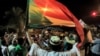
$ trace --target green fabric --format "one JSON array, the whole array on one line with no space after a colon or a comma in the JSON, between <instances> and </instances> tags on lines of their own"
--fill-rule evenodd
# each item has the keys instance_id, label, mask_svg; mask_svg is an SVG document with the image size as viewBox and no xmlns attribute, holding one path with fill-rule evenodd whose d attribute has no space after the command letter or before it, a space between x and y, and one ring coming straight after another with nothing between
<instances>
[{"instance_id":1,"label":"green fabric","mask_svg":"<svg viewBox=\"0 0 100 56\"><path fill-rule=\"evenodd\" d=\"M40 26L38 25L45 25L43 24L47 25L50 25L52 22L47 19L43 14L43 13L40 9L36 4L34 1L35 0L29 0L28 3L29 1L28 5L28 9L29 7L28 12L28 27L31 28L39 28Z\"/></svg>"},{"instance_id":2,"label":"green fabric","mask_svg":"<svg viewBox=\"0 0 100 56\"><path fill-rule=\"evenodd\" d=\"M26 56L27 51L28 52L26 48L18 44L15 48L15 52L18 53L23 53L23 56Z\"/></svg>"},{"instance_id":3,"label":"green fabric","mask_svg":"<svg viewBox=\"0 0 100 56\"><path fill-rule=\"evenodd\" d=\"M22 50L21 46L19 45L16 46L16 51Z\"/></svg>"},{"instance_id":4,"label":"green fabric","mask_svg":"<svg viewBox=\"0 0 100 56\"><path fill-rule=\"evenodd\" d=\"M30 20L29 25L30 23L35 24L40 24L41 22L41 18L42 20L43 16L40 11L40 10L33 1L35 0L29 0L29 22Z\"/></svg>"}]
</instances>

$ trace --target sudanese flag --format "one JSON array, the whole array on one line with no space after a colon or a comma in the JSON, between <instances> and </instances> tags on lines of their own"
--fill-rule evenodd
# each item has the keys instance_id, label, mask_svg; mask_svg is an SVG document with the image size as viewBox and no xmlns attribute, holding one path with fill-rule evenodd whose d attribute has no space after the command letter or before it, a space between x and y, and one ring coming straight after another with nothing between
<instances>
[{"instance_id":1,"label":"sudanese flag","mask_svg":"<svg viewBox=\"0 0 100 56\"><path fill-rule=\"evenodd\" d=\"M79 34L81 42L78 44L78 47L82 46L84 39L84 35L83 28L76 17L68 10L68 8L59 2L55 0L29 0L28 3L29 1L28 6L29 4L28 8L30 9L28 11L29 15L28 13L29 17L28 24L32 24L37 25L37 24L44 25L57 25L71 27L75 27L78 34Z\"/></svg>"}]
</instances>

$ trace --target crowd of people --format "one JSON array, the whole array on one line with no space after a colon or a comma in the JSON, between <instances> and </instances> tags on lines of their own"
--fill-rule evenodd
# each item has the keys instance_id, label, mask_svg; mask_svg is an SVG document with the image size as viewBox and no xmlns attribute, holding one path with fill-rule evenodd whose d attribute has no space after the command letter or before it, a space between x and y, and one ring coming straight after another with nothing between
<instances>
[{"instance_id":1,"label":"crowd of people","mask_svg":"<svg viewBox=\"0 0 100 56\"><path fill-rule=\"evenodd\" d=\"M100 27L99 26L91 25L90 25L86 31L86 28L84 34L85 32L85 46L84 44L85 52L85 56L90 56L88 55L93 56L100 56L99 52L100 54ZM87 34L86 35L86 33L87 33Z\"/></svg>"},{"instance_id":2,"label":"crowd of people","mask_svg":"<svg viewBox=\"0 0 100 56\"><path fill-rule=\"evenodd\" d=\"M23 36L18 36L17 33L12 33L14 32L10 33L5 32L4 36L0 37L0 56L26 56L26 52L28 51L29 45L25 35L23 33Z\"/></svg>"},{"instance_id":3,"label":"crowd of people","mask_svg":"<svg viewBox=\"0 0 100 56\"><path fill-rule=\"evenodd\" d=\"M0 39L0 56L81 56L80 50L77 47L77 45L80 41L79 36L76 31L70 30L67 31L67 30L62 29L58 27L48 27L44 29L33 29L33 32L30 34L29 32L29 37L25 35L28 35L24 32L22 36L18 36L18 34L13 32L10 33L6 32L5 32L4 36L1 36ZM100 34L99 29L93 26L88 29L83 31L85 31L86 31L87 31L87 33L85 32L85 36L86 34L87 36L88 31L92 31L91 32L92 36L92 40L94 41L89 41L88 42L88 38L84 38L87 39L87 42L85 39L85 42L83 46L83 50L85 47L85 56L88 56L89 53L89 56L92 52L92 55L91 56L95 55L99 56L100 55ZM32 44L29 43L31 40ZM30 41L27 39L30 38ZM99 50L98 48L99 46ZM98 49L99 51L97 51Z\"/></svg>"},{"instance_id":4,"label":"crowd of people","mask_svg":"<svg viewBox=\"0 0 100 56\"><path fill-rule=\"evenodd\" d=\"M57 27L53 28L52 27L48 27L48 28L42 30L42 33L39 33L39 30L34 30L36 31L35 34L31 35L31 39L33 39L34 43L32 45L30 50L28 54L30 56L37 56L35 55L42 56L40 55L44 56L44 55L49 56L52 55L50 56L54 55L52 56L59 55L59 56L66 55L64 56L68 55L77 54L79 56L80 56L78 49L77 50L76 45L78 42L78 35L73 31L70 32L66 31L63 30ZM67 53L66 52L66 51L71 51ZM37 54L34 54L35 51ZM74 44L74 48L73 46Z\"/></svg>"}]
</instances>

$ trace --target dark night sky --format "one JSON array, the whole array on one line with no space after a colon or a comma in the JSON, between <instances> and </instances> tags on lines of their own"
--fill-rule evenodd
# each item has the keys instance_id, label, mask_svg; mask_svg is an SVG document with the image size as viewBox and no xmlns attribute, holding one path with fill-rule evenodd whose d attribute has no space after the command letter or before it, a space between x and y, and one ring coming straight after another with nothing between
<instances>
[{"instance_id":1,"label":"dark night sky","mask_svg":"<svg viewBox=\"0 0 100 56\"><path fill-rule=\"evenodd\" d=\"M94 9L95 8L91 8L94 7L94 0L58 0L60 1L69 8L72 13L78 17L82 17L84 14L84 17L87 13L88 15L90 11Z\"/></svg>"},{"instance_id":2,"label":"dark night sky","mask_svg":"<svg viewBox=\"0 0 100 56\"><path fill-rule=\"evenodd\" d=\"M83 18L85 18L82 20L87 21L89 22L90 20L91 23L91 19L87 19L90 18L91 18L90 15L91 12L97 9L97 7L96 0L57 0L62 3L69 8L69 9L78 19ZM0 8L1 6L0 11L0 22L2 22L2 19L4 15L4 12L9 10L14 6L18 7L16 6L18 6L25 10L26 8L26 6L27 0L0 0ZM94 20L93 18L92 21L94 21ZM96 23L98 21L97 19ZM90 17L88 17L88 16L89 16ZM99 19L99 21L100 21L100 20ZM96 22L94 22L94 23L95 23ZM89 20L89 21L88 21L88 20Z\"/></svg>"},{"instance_id":3,"label":"dark night sky","mask_svg":"<svg viewBox=\"0 0 100 56\"><path fill-rule=\"evenodd\" d=\"M100 4L100 0L59 0L60 2L67 6L72 13L79 19L81 18L82 19L87 23L90 24L100 24L100 16L95 17L91 16L91 15L93 11L97 11L98 13L98 7ZM99 5L98 6L98 4L99 4ZM99 13L100 13L100 12L99 11Z\"/></svg>"}]
</instances>

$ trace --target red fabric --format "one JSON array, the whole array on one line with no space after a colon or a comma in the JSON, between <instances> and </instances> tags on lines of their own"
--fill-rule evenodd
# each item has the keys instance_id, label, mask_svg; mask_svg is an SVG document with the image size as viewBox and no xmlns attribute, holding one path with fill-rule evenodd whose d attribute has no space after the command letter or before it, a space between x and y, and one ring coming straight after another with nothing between
<instances>
[{"instance_id":1,"label":"red fabric","mask_svg":"<svg viewBox=\"0 0 100 56\"><path fill-rule=\"evenodd\" d=\"M78 47L82 46L82 44L84 40L84 34L83 29L81 25L75 16L69 11L67 7L60 3L55 0L34 0L36 4L40 9L44 16L54 17L55 18L63 20L65 20L69 21L67 20L72 21L75 23L76 27L76 29L80 37L81 41L82 42L78 44Z\"/></svg>"},{"instance_id":2,"label":"red fabric","mask_svg":"<svg viewBox=\"0 0 100 56\"><path fill-rule=\"evenodd\" d=\"M53 17L59 19L59 18L63 20L71 20L67 18L69 18L69 17L65 15L61 9L60 9L58 5L57 7L57 5L52 3L51 0L35 0L36 5L40 8L41 12L46 16ZM46 11L42 10L44 9L47 8L47 10Z\"/></svg>"},{"instance_id":3,"label":"red fabric","mask_svg":"<svg viewBox=\"0 0 100 56\"><path fill-rule=\"evenodd\" d=\"M84 40L84 33L83 28L75 16L69 11L67 7L66 7L62 4L61 3L52 1L54 3L60 7L62 11L63 10L68 17L69 15L69 19L70 19L75 23L77 32L79 34L81 41L78 45L79 49L82 45Z\"/></svg>"}]
</instances>

